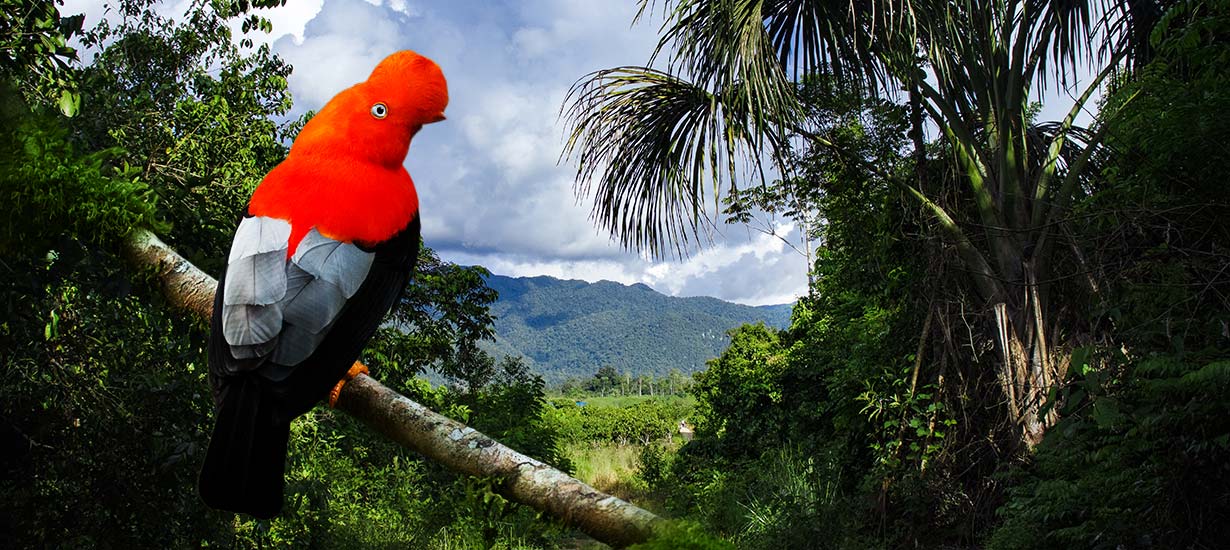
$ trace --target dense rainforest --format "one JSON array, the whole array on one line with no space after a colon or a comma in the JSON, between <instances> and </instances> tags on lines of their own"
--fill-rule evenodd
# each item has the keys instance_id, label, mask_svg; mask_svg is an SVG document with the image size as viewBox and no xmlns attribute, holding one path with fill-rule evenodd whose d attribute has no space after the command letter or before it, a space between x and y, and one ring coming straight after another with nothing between
<instances>
[{"instance_id":1,"label":"dense rainforest","mask_svg":"<svg viewBox=\"0 0 1230 550\"><path fill-rule=\"evenodd\" d=\"M782 215L806 228L811 284L784 330L758 323L731 330L729 346L690 379L633 391L643 374L593 366L594 377L551 388L520 357L491 355L496 295L483 268L453 265L424 248L416 278L362 358L384 384L518 450L678 522L647 548L1221 548L1230 542L1230 191L1230 116L1230 0L778 2L679 0L643 3L642 18L661 20L661 66L601 69L579 80L562 112L571 135L564 159L577 164L578 192L595 204L595 221L625 245L652 254L687 253L707 225ZM499 496L499 480L461 476L374 433L347 415L321 405L292 425L284 513L268 522L209 510L194 489L211 423L203 324L172 308L149 272L124 260L121 242L137 229L150 229L205 272L220 272L236 221L253 186L282 158L304 119L288 119L290 65L243 35L269 27L259 13L279 0L195 2L175 20L156 14L148 0L120 1L109 21L91 26L47 0L5 0L0 25L0 191L7 216L0 234L0 547L585 548L599 545L550 516ZM1071 84L1085 72L1064 120L1042 120L1031 90ZM447 382L434 386L419 376L431 369ZM1094 114L1087 128L1073 123L1081 111ZM80 61L70 42L93 53Z\"/></svg>"},{"instance_id":2,"label":"dense rainforest","mask_svg":"<svg viewBox=\"0 0 1230 550\"><path fill-rule=\"evenodd\" d=\"M498 293L498 300L490 307L495 318L495 342L490 348L493 352L522 356L532 370L550 384L589 378L597 364L624 373L665 378L688 375L704 368L706 361L719 355L728 343L727 331L743 324L762 322L776 328L789 326L791 306L787 304L755 307L728 302L710 297L677 297L664 295L643 284L625 285L609 281L591 283L575 280L561 280L550 277L512 278L492 274L485 282Z\"/></svg>"}]
</instances>

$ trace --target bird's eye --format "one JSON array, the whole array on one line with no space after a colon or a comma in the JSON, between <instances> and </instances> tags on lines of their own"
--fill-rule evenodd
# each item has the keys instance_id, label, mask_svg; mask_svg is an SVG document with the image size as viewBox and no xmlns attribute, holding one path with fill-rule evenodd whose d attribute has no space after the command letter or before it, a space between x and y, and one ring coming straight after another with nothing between
<instances>
[{"instance_id":1,"label":"bird's eye","mask_svg":"<svg viewBox=\"0 0 1230 550\"><path fill-rule=\"evenodd\" d=\"M372 116L378 119L383 119L387 116L388 112L387 106L383 103L377 103L372 106L371 111Z\"/></svg>"}]
</instances>

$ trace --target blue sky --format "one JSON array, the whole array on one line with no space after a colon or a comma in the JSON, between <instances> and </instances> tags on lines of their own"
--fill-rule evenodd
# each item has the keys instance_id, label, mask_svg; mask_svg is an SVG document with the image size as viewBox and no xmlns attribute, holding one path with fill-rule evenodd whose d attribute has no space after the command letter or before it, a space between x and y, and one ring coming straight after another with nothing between
<instances>
[{"instance_id":1,"label":"blue sky","mask_svg":"<svg viewBox=\"0 0 1230 550\"><path fill-rule=\"evenodd\" d=\"M646 63L655 45L660 18L649 16L633 27L637 0L414 1L410 0L290 0L285 7L260 12L273 21L273 34L251 36L268 44L295 67L289 81L295 100L295 115L321 106L335 93L366 78L372 67L391 52L409 48L434 59L442 67L451 87L447 122L426 127L415 139L406 162L420 194L425 242L451 262L482 265L499 274L518 276L546 275L595 281L642 282L666 294L685 296L706 295L753 305L787 303L806 292L806 263L803 256L777 238L740 225L718 227L711 245L681 260L652 260L620 248L588 218L592 202L573 193L575 166L558 160L565 141L558 111L570 86L591 70ZM88 27L102 17L104 0L66 0L62 13L86 13ZM1052 85L1042 119L1060 119L1066 112L1065 92ZM797 244L799 233L785 221L768 219L761 224ZM158 9L170 15L182 13L188 2L166 2Z\"/></svg>"},{"instance_id":2,"label":"blue sky","mask_svg":"<svg viewBox=\"0 0 1230 550\"><path fill-rule=\"evenodd\" d=\"M449 261L486 266L495 273L516 276L549 275L562 278L644 283L663 293L682 296L706 295L753 305L791 302L806 291L806 261L777 238L739 226L719 226L713 245L682 259L654 261L622 249L590 222L591 201L573 193L575 166L558 160L565 140L558 112L570 85L589 72L618 65L645 64L655 45L659 18L631 25L637 6L636 0L535 0L500 2L417 2L406 0L290 0L287 6L262 13L273 21L274 33L261 37L295 68L289 80L297 113L321 107L333 94L365 78L378 61L393 51L410 48L437 61L450 83L448 121L428 127L415 138L406 163L420 194L425 242ZM88 27L103 14L101 0L66 0L62 13L86 13ZM167 2L158 9L169 14L182 13L185 2ZM778 232L797 240L799 233L783 223Z\"/></svg>"}]
</instances>

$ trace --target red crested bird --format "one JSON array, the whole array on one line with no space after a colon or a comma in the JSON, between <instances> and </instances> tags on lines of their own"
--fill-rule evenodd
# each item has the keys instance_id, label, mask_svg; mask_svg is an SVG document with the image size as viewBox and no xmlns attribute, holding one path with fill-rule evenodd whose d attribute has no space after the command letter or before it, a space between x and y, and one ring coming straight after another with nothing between
<instances>
[{"instance_id":1,"label":"red crested bird","mask_svg":"<svg viewBox=\"0 0 1230 550\"><path fill-rule=\"evenodd\" d=\"M355 374L348 372L390 308L400 299L413 271L421 238L418 199L412 180L403 165L412 138L424 125L442 120L448 100L446 81L436 63L413 52L402 50L382 60L366 80L337 94L305 125L293 143L287 158L266 175L252 196L235 233L224 276L218 280L209 341L209 376L216 406L215 425L199 481L200 495L209 506L269 519L282 507L285 463L290 423Z\"/></svg>"}]
</instances>

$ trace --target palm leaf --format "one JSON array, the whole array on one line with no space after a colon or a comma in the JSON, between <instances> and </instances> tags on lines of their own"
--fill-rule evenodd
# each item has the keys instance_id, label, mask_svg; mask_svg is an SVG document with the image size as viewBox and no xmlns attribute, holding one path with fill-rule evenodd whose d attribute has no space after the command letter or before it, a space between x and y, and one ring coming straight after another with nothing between
<instances>
[{"instance_id":1,"label":"palm leaf","mask_svg":"<svg viewBox=\"0 0 1230 550\"><path fill-rule=\"evenodd\" d=\"M736 165L760 171L765 154L779 160L786 134L803 119L796 86L807 74L823 71L872 94L894 95L904 86L920 90L923 108L943 131L962 146L986 225L1017 226L1018 222L998 218L1029 200L1029 157L1037 153L1036 144L1026 137L1029 88L1067 81L1086 63L1102 61L1108 52L1120 52L1141 13L1155 13L1140 5L1161 5L1172 0L765 0L663 0L660 40L650 63L665 56L666 68L626 67L592 73L573 86L564 108L571 128L564 156L578 162L578 192L595 197L594 218L624 245L659 255L671 247L677 254L703 239L713 225L706 203L728 184L735 190ZM642 0L638 18L658 10L656 0Z\"/></svg>"},{"instance_id":2,"label":"palm leaf","mask_svg":"<svg viewBox=\"0 0 1230 550\"><path fill-rule=\"evenodd\" d=\"M753 159L752 168L760 168L753 144L758 138L739 100L748 96L736 86L715 94L696 84L662 71L644 67L622 67L589 74L570 89L564 112L569 137L562 156L577 160L578 193L594 196L593 218L624 246L647 251L655 256L685 254L692 244L700 244L714 225L704 204L707 197L712 197L716 206L722 183L733 180L741 171L741 159Z\"/></svg>"}]
</instances>

